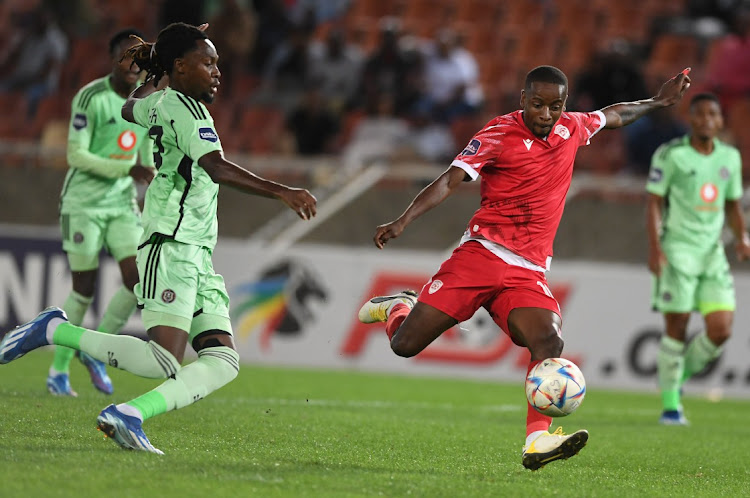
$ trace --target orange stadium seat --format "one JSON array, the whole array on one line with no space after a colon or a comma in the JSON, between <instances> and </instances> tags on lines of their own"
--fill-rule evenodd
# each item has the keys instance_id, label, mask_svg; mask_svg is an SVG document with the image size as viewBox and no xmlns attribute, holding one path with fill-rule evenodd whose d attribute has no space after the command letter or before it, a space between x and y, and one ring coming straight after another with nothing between
<instances>
[{"instance_id":1,"label":"orange stadium seat","mask_svg":"<svg viewBox=\"0 0 750 498\"><path fill-rule=\"evenodd\" d=\"M652 78L656 80L663 80L672 76L681 70L688 66L695 67L701 62L699 42L695 37L688 35L682 35L666 33L656 38L646 65L646 73Z\"/></svg>"}]
</instances>

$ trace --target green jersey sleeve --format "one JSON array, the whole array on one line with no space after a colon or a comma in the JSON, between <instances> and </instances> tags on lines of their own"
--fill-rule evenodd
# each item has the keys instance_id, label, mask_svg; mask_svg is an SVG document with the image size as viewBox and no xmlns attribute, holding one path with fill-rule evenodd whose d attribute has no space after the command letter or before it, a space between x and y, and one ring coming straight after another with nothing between
<instances>
[{"instance_id":1,"label":"green jersey sleeve","mask_svg":"<svg viewBox=\"0 0 750 498\"><path fill-rule=\"evenodd\" d=\"M668 144L664 144L657 149L652 158L648 179L646 187L647 192L663 197L667 194L674 165L670 152L672 147Z\"/></svg>"},{"instance_id":2,"label":"green jersey sleeve","mask_svg":"<svg viewBox=\"0 0 750 498\"><path fill-rule=\"evenodd\" d=\"M726 200L738 200L743 196L742 175L742 161L741 156L738 150L733 149L730 155L731 159L730 170L730 178L727 189Z\"/></svg>"},{"instance_id":3,"label":"green jersey sleeve","mask_svg":"<svg viewBox=\"0 0 750 498\"><path fill-rule=\"evenodd\" d=\"M176 91L175 95L182 105L176 105L173 109L174 114L172 124L176 137L178 148L196 162L205 154L222 149L221 143L212 118L203 104Z\"/></svg>"}]
</instances>

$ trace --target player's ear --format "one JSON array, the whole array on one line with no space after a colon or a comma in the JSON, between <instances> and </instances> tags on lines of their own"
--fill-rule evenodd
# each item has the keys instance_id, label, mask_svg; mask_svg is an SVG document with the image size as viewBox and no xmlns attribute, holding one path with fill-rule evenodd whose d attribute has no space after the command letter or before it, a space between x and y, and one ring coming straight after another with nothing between
<instances>
[{"instance_id":1,"label":"player's ear","mask_svg":"<svg viewBox=\"0 0 750 498\"><path fill-rule=\"evenodd\" d=\"M526 101L525 89L522 89L520 100L520 106L522 109L525 108L525 99Z\"/></svg>"}]
</instances>

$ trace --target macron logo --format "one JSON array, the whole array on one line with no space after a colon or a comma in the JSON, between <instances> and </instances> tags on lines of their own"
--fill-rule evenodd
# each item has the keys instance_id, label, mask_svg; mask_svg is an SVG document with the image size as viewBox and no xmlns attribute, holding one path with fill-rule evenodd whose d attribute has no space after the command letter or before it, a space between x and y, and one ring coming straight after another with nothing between
<instances>
[{"instance_id":1,"label":"macron logo","mask_svg":"<svg viewBox=\"0 0 750 498\"><path fill-rule=\"evenodd\" d=\"M533 143L533 140L531 139L523 139L523 141L527 149L527 151L530 151L530 149Z\"/></svg>"},{"instance_id":2,"label":"macron logo","mask_svg":"<svg viewBox=\"0 0 750 498\"><path fill-rule=\"evenodd\" d=\"M199 128L198 132L201 139L214 143L218 141L218 137L216 133L210 128L203 127L205 128Z\"/></svg>"}]
</instances>

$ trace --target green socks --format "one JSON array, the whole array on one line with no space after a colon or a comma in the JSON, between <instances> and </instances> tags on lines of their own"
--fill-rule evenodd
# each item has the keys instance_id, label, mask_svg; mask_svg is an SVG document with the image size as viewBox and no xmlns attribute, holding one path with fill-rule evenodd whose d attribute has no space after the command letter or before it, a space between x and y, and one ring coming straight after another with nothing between
<instances>
[{"instance_id":1,"label":"green socks","mask_svg":"<svg viewBox=\"0 0 750 498\"><path fill-rule=\"evenodd\" d=\"M62 323L56 327L52 339L54 344L83 351L95 358L113 367L125 370L142 377L151 378L166 378L175 374L180 368L179 362L168 351L152 341L146 342L138 338L126 335L113 335L93 331L68 323Z\"/></svg>"},{"instance_id":2,"label":"green socks","mask_svg":"<svg viewBox=\"0 0 750 498\"><path fill-rule=\"evenodd\" d=\"M704 330L694 338L688 345L685 352L685 361L682 382L686 381L690 377L704 369L706 365L718 357L721 353L722 348L714 344L708 337Z\"/></svg>"},{"instance_id":3,"label":"green socks","mask_svg":"<svg viewBox=\"0 0 750 498\"><path fill-rule=\"evenodd\" d=\"M679 392L682 380L685 362L684 353L684 343L674 339L664 334L661 339L660 347L657 359L658 371L658 379L662 397L663 408L665 411L672 410L678 410L680 406L680 394Z\"/></svg>"},{"instance_id":4,"label":"green socks","mask_svg":"<svg viewBox=\"0 0 750 498\"><path fill-rule=\"evenodd\" d=\"M63 305L63 310L66 312L69 322L75 325L80 325L94 297L86 297L74 291L71 291ZM52 367L56 372L65 373L69 372L70 363L76 351L63 347L56 347Z\"/></svg>"},{"instance_id":5,"label":"green socks","mask_svg":"<svg viewBox=\"0 0 750 498\"><path fill-rule=\"evenodd\" d=\"M198 354L198 359L194 362L185 366L172 377L156 388L130 401L125 404L138 410L144 420L160 414L187 406L199 400L233 380L237 376L239 369L239 355L231 348L220 346L202 349Z\"/></svg>"},{"instance_id":6,"label":"green socks","mask_svg":"<svg viewBox=\"0 0 750 498\"><path fill-rule=\"evenodd\" d=\"M111 334L118 334L135 310L137 304L137 300L133 292L122 285L110 300L97 330L104 333Z\"/></svg>"}]
</instances>

